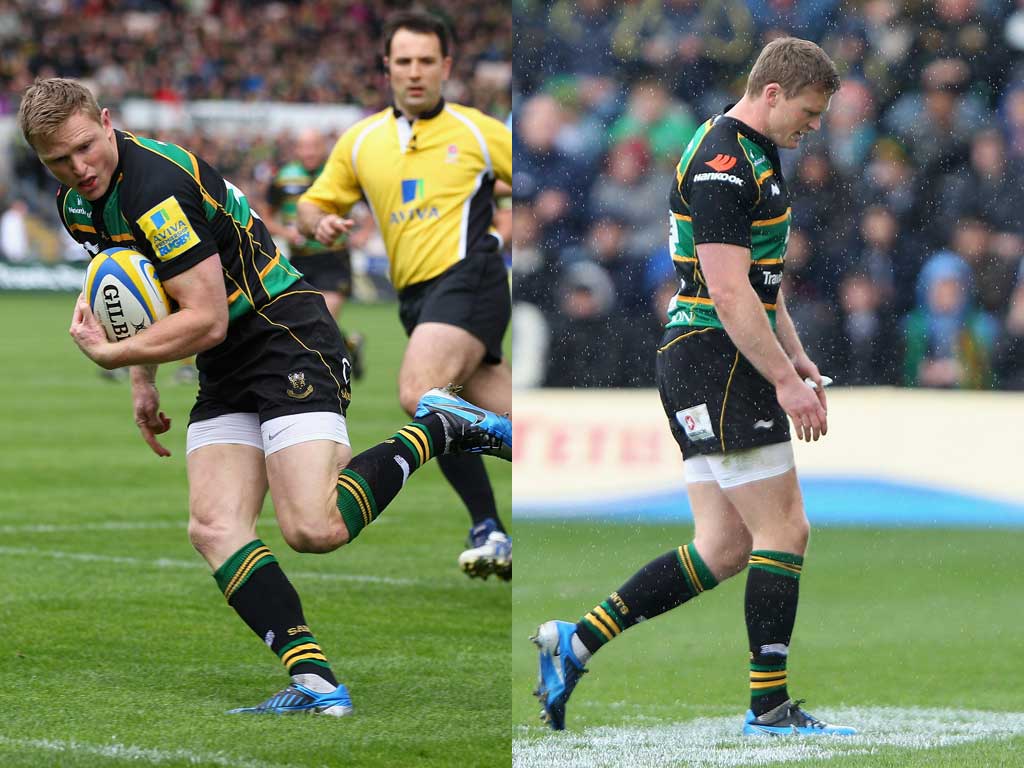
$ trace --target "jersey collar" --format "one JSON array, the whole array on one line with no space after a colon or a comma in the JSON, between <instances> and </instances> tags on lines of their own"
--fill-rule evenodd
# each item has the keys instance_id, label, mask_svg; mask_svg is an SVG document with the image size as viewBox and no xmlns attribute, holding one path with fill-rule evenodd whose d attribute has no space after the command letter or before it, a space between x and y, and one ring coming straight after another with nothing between
<instances>
[{"instance_id":1,"label":"jersey collar","mask_svg":"<svg viewBox=\"0 0 1024 768\"><path fill-rule=\"evenodd\" d=\"M445 99L441 97L437 105L429 111L422 113L416 118L416 121L423 120L429 120L439 115L443 110L446 104ZM399 110L397 106L393 105L393 113L396 119L403 119L404 117L403 113Z\"/></svg>"},{"instance_id":2,"label":"jersey collar","mask_svg":"<svg viewBox=\"0 0 1024 768\"><path fill-rule=\"evenodd\" d=\"M759 145L772 158L778 158L778 146L770 139L754 129L744 122L726 114L734 105L729 103L717 119L731 121L741 133Z\"/></svg>"}]
</instances>

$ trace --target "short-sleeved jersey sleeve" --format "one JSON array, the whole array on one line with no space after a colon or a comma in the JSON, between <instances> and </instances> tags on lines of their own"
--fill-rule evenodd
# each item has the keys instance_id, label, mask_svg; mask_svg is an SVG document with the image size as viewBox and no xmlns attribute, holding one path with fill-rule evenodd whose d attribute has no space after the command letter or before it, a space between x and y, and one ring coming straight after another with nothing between
<instances>
[{"instance_id":1,"label":"short-sleeved jersey sleeve","mask_svg":"<svg viewBox=\"0 0 1024 768\"><path fill-rule=\"evenodd\" d=\"M363 124L358 124L342 135L336 143L321 174L299 199L300 203L304 201L312 203L325 212L344 215L362 198L363 193L353 165L353 152L358 132Z\"/></svg>"},{"instance_id":2,"label":"short-sleeved jersey sleeve","mask_svg":"<svg viewBox=\"0 0 1024 768\"><path fill-rule=\"evenodd\" d=\"M751 225L758 198L758 190L752 169L741 148L737 145L735 152L701 153L696 157L684 183L686 187L684 195L692 215L694 244L722 243L751 248Z\"/></svg>"},{"instance_id":3,"label":"short-sleeved jersey sleeve","mask_svg":"<svg viewBox=\"0 0 1024 768\"><path fill-rule=\"evenodd\" d=\"M512 167L512 132L505 124L483 115L478 124L486 142L495 176L506 183L511 184Z\"/></svg>"},{"instance_id":4,"label":"short-sleeved jersey sleeve","mask_svg":"<svg viewBox=\"0 0 1024 768\"><path fill-rule=\"evenodd\" d=\"M204 210L202 192L198 183L185 172L169 161L163 161L162 167L153 169L147 176L147 183L122 189L122 194L130 193L130 200L122 203L130 225L135 232L138 249L153 261L158 277L165 280L180 274L218 251L216 240Z\"/></svg>"}]
</instances>

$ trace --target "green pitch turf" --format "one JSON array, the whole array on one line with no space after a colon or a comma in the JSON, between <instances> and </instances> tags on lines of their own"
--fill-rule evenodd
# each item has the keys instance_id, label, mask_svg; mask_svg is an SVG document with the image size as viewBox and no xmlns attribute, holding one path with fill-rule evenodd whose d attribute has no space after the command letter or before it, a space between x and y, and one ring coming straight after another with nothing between
<instances>
[{"instance_id":1,"label":"green pitch turf","mask_svg":"<svg viewBox=\"0 0 1024 768\"><path fill-rule=\"evenodd\" d=\"M456 567L469 519L434 464L419 471L396 502L352 545L329 555L297 555L281 540L268 503L259 530L302 595L307 620L354 700L356 715L341 719L306 716L226 716L225 709L257 703L288 682L282 666L226 605L207 569L188 542L183 439L195 386L172 383L173 365L165 366L159 377L164 407L174 422L166 441L174 456L161 460L149 452L133 425L128 384L104 382L67 336L74 297L0 294L0 602L0 763L4 768L79 767L137 765L271 768L326 766L492 766L510 763L509 583L470 581ZM396 401L396 372L404 342L395 306L349 306L343 325L366 333L368 377L355 385L348 426L356 451L387 437L406 420ZM511 475L509 464L487 460L505 520L510 515Z\"/></svg>"},{"instance_id":2,"label":"green pitch turf","mask_svg":"<svg viewBox=\"0 0 1024 768\"><path fill-rule=\"evenodd\" d=\"M790 663L790 692L808 700L807 709L819 716L841 713L834 721L861 727L866 732L859 742L839 745L833 738L824 750L788 746L776 739L743 739L737 735L747 703L747 644L742 610L743 574L676 610L628 630L596 654L568 705L567 733L553 734L538 722L539 705L530 694L536 682L536 652L527 638L541 621L556 618L573 622L624 582L644 562L692 538L691 528L579 522L519 521L516 526L517 564L513 610L513 717L515 766L780 765L799 759L802 766L931 768L935 766L1024 766L1024 661L1019 642L1024 633L1024 576L1019 563L1024 536L1021 530L876 530L825 528L814 530L802 577L799 610ZM959 740L938 747L943 719L958 728L963 719L949 710L982 710L986 714L971 716Z\"/></svg>"}]
</instances>

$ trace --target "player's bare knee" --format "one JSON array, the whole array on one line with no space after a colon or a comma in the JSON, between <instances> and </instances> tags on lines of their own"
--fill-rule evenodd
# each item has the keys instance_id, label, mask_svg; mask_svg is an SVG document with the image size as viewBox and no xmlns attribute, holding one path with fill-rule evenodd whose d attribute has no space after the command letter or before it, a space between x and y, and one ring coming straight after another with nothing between
<instances>
[{"instance_id":1,"label":"player's bare knee","mask_svg":"<svg viewBox=\"0 0 1024 768\"><path fill-rule=\"evenodd\" d=\"M695 546L707 565L719 580L728 578L742 571L747 564L752 547L752 538L749 532L731 531L729 537L702 538L695 539Z\"/></svg>"},{"instance_id":2,"label":"player's bare knee","mask_svg":"<svg viewBox=\"0 0 1024 768\"><path fill-rule=\"evenodd\" d=\"M420 398L431 387L420 387L416 385L400 385L399 400L401 406L406 413L411 416L415 411Z\"/></svg>"},{"instance_id":3,"label":"player's bare knee","mask_svg":"<svg viewBox=\"0 0 1024 768\"><path fill-rule=\"evenodd\" d=\"M333 517L327 518L321 522L303 521L282 525L282 532L286 542L293 550L303 553L325 553L333 551L349 541L349 535L346 527L338 514Z\"/></svg>"},{"instance_id":4,"label":"player's bare knee","mask_svg":"<svg viewBox=\"0 0 1024 768\"><path fill-rule=\"evenodd\" d=\"M229 526L211 516L200 516L192 515L189 520L188 531L190 541L193 547L201 554L205 555L221 550L224 542L232 538L237 538Z\"/></svg>"}]
</instances>

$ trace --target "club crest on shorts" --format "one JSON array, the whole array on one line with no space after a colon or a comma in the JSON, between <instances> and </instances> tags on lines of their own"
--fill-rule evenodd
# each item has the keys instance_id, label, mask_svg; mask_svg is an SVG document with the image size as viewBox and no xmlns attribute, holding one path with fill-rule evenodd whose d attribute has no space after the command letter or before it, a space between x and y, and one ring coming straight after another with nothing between
<instances>
[{"instance_id":1,"label":"club crest on shorts","mask_svg":"<svg viewBox=\"0 0 1024 768\"><path fill-rule=\"evenodd\" d=\"M311 384L307 386L304 372L294 372L288 374L288 379L291 387L287 391L287 395L292 398L297 399L304 399L312 393L314 388Z\"/></svg>"},{"instance_id":2,"label":"club crest on shorts","mask_svg":"<svg viewBox=\"0 0 1024 768\"><path fill-rule=\"evenodd\" d=\"M709 439L713 439L715 435L707 405L703 403L696 406L676 412L675 416L677 421L691 441L697 441Z\"/></svg>"}]
</instances>

